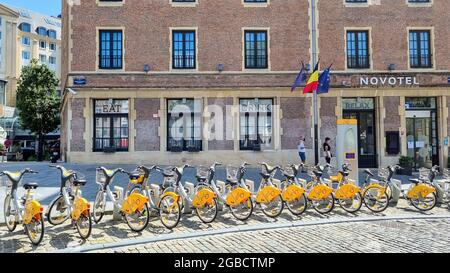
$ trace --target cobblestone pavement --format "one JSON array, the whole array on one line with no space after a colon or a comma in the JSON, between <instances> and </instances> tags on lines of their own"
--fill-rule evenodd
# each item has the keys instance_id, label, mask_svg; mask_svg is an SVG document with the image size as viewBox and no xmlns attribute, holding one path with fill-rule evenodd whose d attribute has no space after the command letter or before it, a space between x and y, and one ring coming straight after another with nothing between
<instances>
[{"instance_id":1,"label":"cobblestone pavement","mask_svg":"<svg viewBox=\"0 0 450 273\"><path fill-rule=\"evenodd\" d=\"M264 253L329 252L349 253L353 252L376 253L382 252L435 253L450 253L450 219L446 220L401 220L335 224L255 231L244 232L240 233L208 236L178 240L163 241L116 249L107 249L96 252L123 253L154 253L158 252L169 253L251 253L260 252Z\"/></svg>"},{"instance_id":2,"label":"cobblestone pavement","mask_svg":"<svg viewBox=\"0 0 450 273\"><path fill-rule=\"evenodd\" d=\"M418 216L444 216L448 220L441 223L430 222L433 228L429 230L420 222L410 221L398 223L397 236L401 238L403 227L407 232L417 230L415 234L404 242L411 248L417 237L425 236L437 244L442 236L447 236L450 225L450 211L447 207L437 207L430 212L422 213L407 204L405 200L400 200L398 207L390 207L382 214L374 214L365 208L355 214L348 214L337 206L331 214L323 216L310 209L300 217L293 216L286 210L276 219L271 219L264 216L260 210L256 209L254 215L245 223L237 220L226 210L221 212L213 224L203 224L196 215L184 215L178 227L171 231L166 229L157 218L152 218L148 228L141 233L133 233L124 222L113 222L110 216L105 216L103 222L93 226L92 236L86 241L80 240L75 229L66 224L54 228L46 221L46 234L41 246L33 247L20 226L14 233L7 232L6 227L0 227L0 252L52 252L63 250L82 251L78 247L92 247L96 248L111 247L110 243L127 243L131 240L148 239L158 239L168 235L181 236L203 231L225 231L234 228L249 229L253 228L270 227L277 228L277 225L296 223L313 223L318 220L324 222L338 220L350 221L365 217L380 217L387 216L391 217ZM281 241L267 241L265 237L272 232L266 230L255 234L263 234L254 241L252 233L241 233L233 235L236 240L232 242L237 248L233 251L276 251L291 251L301 247L280 249L276 247ZM390 228L385 227L381 224L370 223L366 225L362 224L350 224L342 226L324 227L317 227L318 230L325 230L329 228L336 231L342 230L342 238L353 238L352 231L359 231L355 240L347 239L352 242L364 241L363 233L378 240L383 240L383 230L390 232L387 236L395 237ZM332 251L332 236L322 236L323 240L315 240L317 233L312 233L301 240L305 246L315 241L316 251ZM187 245L193 247L188 251L220 251L213 246L217 243L215 237L212 237L211 241L202 238L203 245L196 247L194 239L188 239L180 241L182 246L185 240ZM308 234L316 229L316 227L305 229L292 228L292 232ZM170 251L183 251L188 250L179 245L178 240L176 245L169 247ZM216 238L224 244L228 241L228 234ZM283 242L292 236L287 231L283 231ZM164 244L160 244L161 248L157 247L151 249L158 252L165 251ZM290 247L295 247L297 238L293 241L285 244ZM387 239L386 244L392 248L396 245ZM136 251L142 251L141 246L136 244ZM336 250L345 251L335 245ZM251 245L246 245L244 241L251 242ZM254 249L253 244L260 246ZM447 244L450 243L447 237ZM425 245L421 243L417 246ZM323 243L324 247L319 246ZM425 230L424 234L420 233Z\"/></svg>"}]
</instances>

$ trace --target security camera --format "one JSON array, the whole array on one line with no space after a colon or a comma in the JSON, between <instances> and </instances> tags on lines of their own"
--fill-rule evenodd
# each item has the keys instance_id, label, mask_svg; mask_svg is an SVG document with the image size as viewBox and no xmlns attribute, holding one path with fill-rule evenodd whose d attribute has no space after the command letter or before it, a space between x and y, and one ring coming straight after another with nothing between
<instances>
[{"instance_id":1,"label":"security camera","mask_svg":"<svg viewBox=\"0 0 450 273\"><path fill-rule=\"evenodd\" d=\"M71 88L69 88L65 89L74 95L78 94L77 93L76 91Z\"/></svg>"}]
</instances>

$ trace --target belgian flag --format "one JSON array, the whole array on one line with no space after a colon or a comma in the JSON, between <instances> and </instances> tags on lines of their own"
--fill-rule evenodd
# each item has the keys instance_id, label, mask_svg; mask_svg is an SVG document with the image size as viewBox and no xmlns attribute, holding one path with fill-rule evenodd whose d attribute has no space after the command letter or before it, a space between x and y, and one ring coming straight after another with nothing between
<instances>
[{"instance_id":1,"label":"belgian flag","mask_svg":"<svg viewBox=\"0 0 450 273\"><path fill-rule=\"evenodd\" d=\"M319 67L319 62L317 62L317 63L312 74L311 75L304 89L303 93L312 93L315 91L317 91L319 83L319 72L318 65Z\"/></svg>"}]
</instances>

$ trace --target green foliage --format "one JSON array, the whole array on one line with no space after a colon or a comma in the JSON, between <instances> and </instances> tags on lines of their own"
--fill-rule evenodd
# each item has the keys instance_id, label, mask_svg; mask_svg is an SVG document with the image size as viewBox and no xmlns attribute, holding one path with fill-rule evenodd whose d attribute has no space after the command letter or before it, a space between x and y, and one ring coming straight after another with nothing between
<instances>
[{"instance_id":1,"label":"green foliage","mask_svg":"<svg viewBox=\"0 0 450 273\"><path fill-rule=\"evenodd\" d=\"M399 165L404 168L411 168L413 166L414 162L413 158L405 156L401 156L399 160Z\"/></svg>"},{"instance_id":2,"label":"green foliage","mask_svg":"<svg viewBox=\"0 0 450 273\"><path fill-rule=\"evenodd\" d=\"M26 160L31 162L32 161L36 161L36 157L34 156L30 156L27 158L28 159Z\"/></svg>"},{"instance_id":3,"label":"green foliage","mask_svg":"<svg viewBox=\"0 0 450 273\"><path fill-rule=\"evenodd\" d=\"M60 111L60 100L57 94L57 89L59 81L55 73L49 69L46 65L39 65L37 60L33 59L29 65L23 68L18 82L17 95L17 106L22 128L30 130L37 138L39 142L38 160L42 159L43 136L57 129L60 122L59 109Z\"/></svg>"}]
</instances>

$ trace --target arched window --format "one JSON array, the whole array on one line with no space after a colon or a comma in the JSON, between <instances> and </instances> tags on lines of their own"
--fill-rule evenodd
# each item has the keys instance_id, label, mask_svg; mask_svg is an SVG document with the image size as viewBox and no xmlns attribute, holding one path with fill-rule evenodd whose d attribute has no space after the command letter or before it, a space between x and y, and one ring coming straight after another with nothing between
<instances>
[{"instance_id":1,"label":"arched window","mask_svg":"<svg viewBox=\"0 0 450 273\"><path fill-rule=\"evenodd\" d=\"M37 31L38 35L43 36L47 36L47 32L46 28L42 27L38 27L36 30L36 33Z\"/></svg>"},{"instance_id":2,"label":"arched window","mask_svg":"<svg viewBox=\"0 0 450 273\"><path fill-rule=\"evenodd\" d=\"M31 32L31 25L28 23L22 23L19 25L19 29L23 32Z\"/></svg>"},{"instance_id":3,"label":"arched window","mask_svg":"<svg viewBox=\"0 0 450 273\"><path fill-rule=\"evenodd\" d=\"M53 38L51 39L56 39L57 33L55 30L48 30L48 37Z\"/></svg>"}]
</instances>

